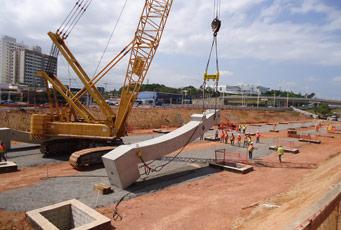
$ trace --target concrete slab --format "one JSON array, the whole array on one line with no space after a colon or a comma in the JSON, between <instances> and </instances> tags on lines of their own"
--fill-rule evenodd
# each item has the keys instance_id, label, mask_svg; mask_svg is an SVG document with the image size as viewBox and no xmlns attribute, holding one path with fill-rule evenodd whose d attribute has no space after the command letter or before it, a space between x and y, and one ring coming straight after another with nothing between
<instances>
[{"instance_id":1,"label":"concrete slab","mask_svg":"<svg viewBox=\"0 0 341 230\"><path fill-rule=\"evenodd\" d=\"M17 171L17 166L15 162L9 161L5 161L7 162L0 162L0 173L6 173L13 172Z\"/></svg>"},{"instance_id":2,"label":"concrete slab","mask_svg":"<svg viewBox=\"0 0 341 230\"><path fill-rule=\"evenodd\" d=\"M216 136L208 136L204 137L204 140L207 141L211 141L216 142L220 141L220 139L215 137Z\"/></svg>"},{"instance_id":3,"label":"concrete slab","mask_svg":"<svg viewBox=\"0 0 341 230\"><path fill-rule=\"evenodd\" d=\"M47 229L51 230L64 229L86 230L91 229L95 230L110 229L111 227L111 220L77 200L73 198L72 200L66 201L45 207L27 212L26 214L34 229Z\"/></svg>"},{"instance_id":4,"label":"concrete slab","mask_svg":"<svg viewBox=\"0 0 341 230\"><path fill-rule=\"evenodd\" d=\"M234 163L218 162L216 163L212 162L208 164L211 166L211 167L224 169L224 170L238 173L245 174L250 172L253 171L253 166L248 165L240 163Z\"/></svg>"},{"instance_id":5,"label":"concrete slab","mask_svg":"<svg viewBox=\"0 0 341 230\"><path fill-rule=\"evenodd\" d=\"M317 144L321 144L321 141L319 140L305 139L299 139L300 142L305 142Z\"/></svg>"}]
</instances>

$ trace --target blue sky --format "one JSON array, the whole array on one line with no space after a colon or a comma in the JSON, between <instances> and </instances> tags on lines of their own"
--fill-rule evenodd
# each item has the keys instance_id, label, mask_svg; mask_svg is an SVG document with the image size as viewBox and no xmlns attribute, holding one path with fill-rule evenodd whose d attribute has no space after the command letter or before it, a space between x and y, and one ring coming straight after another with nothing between
<instances>
[{"instance_id":1,"label":"blue sky","mask_svg":"<svg viewBox=\"0 0 341 230\"><path fill-rule=\"evenodd\" d=\"M276 0L272 1L260 0L222 0L221 15L223 24L219 35L220 68L222 72L221 84L237 84L241 83L258 84L278 89L287 89L302 93L315 92L319 98L341 98L341 0ZM147 78L150 83L160 83L176 87L191 85L198 86L202 83L202 74L204 70L211 40L210 23L212 19L213 1L201 0L174 0L173 8L159 49ZM0 33L10 35L31 45L39 44L47 51L50 43L46 34L49 30L55 31L75 1L71 0L12 0L0 0ZM69 45L89 74L93 73L124 1L103 0L94 2L68 41ZM120 21L102 65L132 39L144 1L140 0L128 0L127 6ZM118 88L123 82L127 60L125 60L101 82L108 82L108 88ZM65 80L69 77L76 78L68 73L65 62L60 59L59 76ZM75 79L73 85L79 84Z\"/></svg>"}]
</instances>

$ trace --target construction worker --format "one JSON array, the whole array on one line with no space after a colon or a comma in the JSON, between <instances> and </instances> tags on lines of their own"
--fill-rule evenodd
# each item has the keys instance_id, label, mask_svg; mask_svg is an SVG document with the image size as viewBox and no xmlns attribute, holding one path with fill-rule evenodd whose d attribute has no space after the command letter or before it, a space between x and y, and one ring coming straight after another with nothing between
<instances>
[{"instance_id":1,"label":"construction worker","mask_svg":"<svg viewBox=\"0 0 341 230\"><path fill-rule=\"evenodd\" d=\"M238 132L239 130L238 126L235 126L235 131Z\"/></svg>"},{"instance_id":2,"label":"construction worker","mask_svg":"<svg viewBox=\"0 0 341 230\"><path fill-rule=\"evenodd\" d=\"M248 143L248 139L247 135L244 135L244 137L243 148L247 147Z\"/></svg>"},{"instance_id":3,"label":"construction worker","mask_svg":"<svg viewBox=\"0 0 341 230\"><path fill-rule=\"evenodd\" d=\"M249 146L252 142L252 139L250 134L248 135L247 136L247 143Z\"/></svg>"},{"instance_id":4,"label":"construction worker","mask_svg":"<svg viewBox=\"0 0 341 230\"><path fill-rule=\"evenodd\" d=\"M232 145L234 145L235 137L233 133L232 132L230 139L231 146Z\"/></svg>"},{"instance_id":5,"label":"construction worker","mask_svg":"<svg viewBox=\"0 0 341 230\"><path fill-rule=\"evenodd\" d=\"M273 130L276 131L277 124L275 122L273 125Z\"/></svg>"},{"instance_id":6,"label":"construction worker","mask_svg":"<svg viewBox=\"0 0 341 230\"><path fill-rule=\"evenodd\" d=\"M241 136L239 132L237 137L238 145L240 148L241 146Z\"/></svg>"},{"instance_id":7,"label":"construction worker","mask_svg":"<svg viewBox=\"0 0 341 230\"><path fill-rule=\"evenodd\" d=\"M277 150L278 155L279 159L280 164L282 161L282 157L284 153L284 148L280 145L277 149Z\"/></svg>"},{"instance_id":8,"label":"construction worker","mask_svg":"<svg viewBox=\"0 0 341 230\"><path fill-rule=\"evenodd\" d=\"M253 151L254 149L253 142L251 142L248 147L248 151L249 159L252 160L253 158Z\"/></svg>"},{"instance_id":9,"label":"construction worker","mask_svg":"<svg viewBox=\"0 0 341 230\"><path fill-rule=\"evenodd\" d=\"M225 134L224 130L222 128L220 136L220 142L223 143L224 142ZM216 134L217 134L217 133L216 132Z\"/></svg>"},{"instance_id":10,"label":"construction worker","mask_svg":"<svg viewBox=\"0 0 341 230\"><path fill-rule=\"evenodd\" d=\"M245 134L246 130L246 126L244 125L243 124L242 129L243 134Z\"/></svg>"},{"instance_id":11,"label":"construction worker","mask_svg":"<svg viewBox=\"0 0 341 230\"><path fill-rule=\"evenodd\" d=\"M317 123L315 126L315 131L318 132L319 132L320 128L320 124Z\"/></svg>"},{"instance_id":12,"label":"construction worker","mask_svg":"<svg viewBox=\"0 0 341 230\"><path fill-rule=\"evenodd\" d=\"M224 143L227 144L228 144L229 134L228 136L228 132L226 129Z\"/></svg>"},{"instance_id":13,"label":"construction worker","mask_svg":"<svg viewBox=\"0 0 341 230\"><path fill-rule=\"evenodd\" d=\"M215 140L217 141L219 138L219 133L218 128L215 132L214 137ZM204 138L204 134L202 134L200 138L200 140L203 140Z\"/></svg>"},{"instance_id":14,"label":"construction worker","mask_svg":"<svg viewBox=\"0 0 341 230\"><path fill-rule=\"evenodd\" d=\"M260 134L258 130L256 133L256 143L260 143Z\"/></svg>"},{"instance_id":15,"label":"construction worker","mask_svg":"<svg viewBox=\"0 0 341 230\"><path fill-rule=\"evenodd\" d=\"M2 141L0 141L0 162L1 162L3 158L6 163L7 160L5 155L6 153L6 148Z\"/></svg>"}]
</instances>

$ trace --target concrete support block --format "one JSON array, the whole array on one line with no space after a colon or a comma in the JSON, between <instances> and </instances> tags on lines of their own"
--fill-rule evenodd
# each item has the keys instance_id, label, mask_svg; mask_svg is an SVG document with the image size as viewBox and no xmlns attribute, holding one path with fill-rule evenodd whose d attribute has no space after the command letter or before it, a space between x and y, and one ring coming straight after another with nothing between
<instances>
[{"instance_id":1,"label":"concrete support block","mask_svg":"<svg viewBox=\"0 0 341 230\"><path fill-rule=\"evenodd\" d=\"M137 180L140 176L138 168L138 164L141 163L140 155L144 162L158 159L185 146L199 137L203 137L204 133L209 130L209 128L220 122L220 115L219 111L212 110L208 110L201 114L193 114L191 117L191 121L183 126L165 135L149 140L129 145L122 145L102 157L111 185L112 184L122 188L126 188Z\"/></svg>"},{"instance_id":2,"label":"concrete support block","mask_svg":"<svg viewBox=\"0 0 341 230\"><path fill-rule=\"evenodd\" d=\"M34 229L39 229L54 230L61 229L94 230L111 229L111 220L77 200L73 199L68 201L63 202L45 207L27 212L26 214Z\"/></svg>"},{"instance_id":3,"label":"concrete support block","mask_svg":"<svg viewBox=\"0 0 341 230\"><path fill-rule=\"evenodd\" d=\"M3 161L1 162L0 163L0 173L6 173L13 172L17 171L17 166L15 162L9 161Z\"/></svg>"}]
</instances>

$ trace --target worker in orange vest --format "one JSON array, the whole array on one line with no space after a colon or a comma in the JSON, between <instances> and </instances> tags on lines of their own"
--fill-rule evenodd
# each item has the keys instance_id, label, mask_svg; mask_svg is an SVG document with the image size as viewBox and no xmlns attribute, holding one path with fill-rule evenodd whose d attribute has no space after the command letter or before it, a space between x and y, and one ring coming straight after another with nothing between
<instances>
[{"instance_id":1,"label":"worker in orange vest","mask_svg":"<svg viewBox=\"0 0 341 230\"><path fill-rule=\"evenodd\" d=\"M238 146L241 147L241 136L238 132L237 140L238 142Z\"/></svg>"},{"instance_id":2,"label":"worker in orange vest","mask_svg":"<svg viewBox=\"0 0 341 230\"><path fill-rule=\"evenodd\" d=\"M5 162L6 161L7 161L5 154L6 154L6 148L2 141L0 141L0 162L1 162L3 158Z\"/></svg>"},{"instance_id":3,"label":"worker in orange vest","mask_svg":"<svg viewBox=\"0 0 341 230\"><path fill-rule=\"evenodd\" d=\"M225 138L225 133L223 129L221 131L220 138L220 142L223 143Z\"/></svg>"},{"instance_id":4,"label":"worker in orange vest","mask_svg":"<svg viewBox=\"0 0 341 230\"><path fill-rule=\"evenodd\" d=\"M229 134L228 136L228 132L226 129L225 136L225 141L224 139L225 144L228 144Z\"/></svg>"},{"instance_id":5,"label":"worker in orange vest","mask_svg":"<svg viewBox=\"0 0 341 230\"><path fill-rule=\"evenodd\" d=\"M234 145L235 137L233 133L232 132L230 139L231 146L232 145Z\"/></svg>"}]
</instances>

